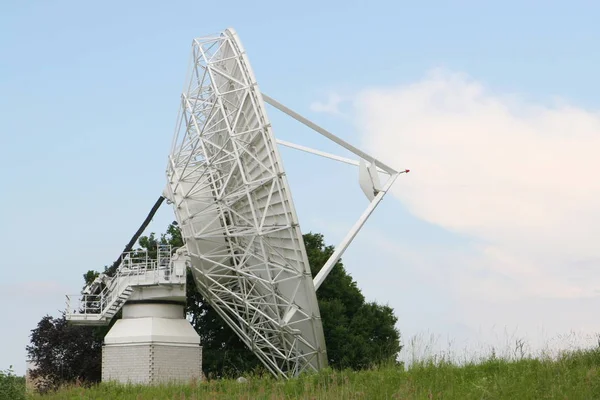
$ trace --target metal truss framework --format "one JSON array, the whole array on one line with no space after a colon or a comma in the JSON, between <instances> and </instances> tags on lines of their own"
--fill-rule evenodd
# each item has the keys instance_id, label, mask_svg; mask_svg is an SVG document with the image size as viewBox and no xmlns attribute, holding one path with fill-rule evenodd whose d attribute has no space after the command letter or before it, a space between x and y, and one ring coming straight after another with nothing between
<instances>
[{"instance_id":1,"label":"metal truss framework","mask_svg":"<svg viewBox=\"0 0 600 400\"><path fill-rule=\"evenodd\" d=\"M281 161L264 108L263 101L241 46L231 30L222 35L194 40L192 48L192 61L183 95L167 172L168 183L165 195L173 205L189 254L198 288L206 299L273 374L280 376L295 375L307 369L317 370L327 365L324 339L316 296L298 222Z\"/></svg>"},{"instance_id":2,"label":"metal truss framework","mask_svg":"<svg viewBox=\"0 0 600 400\"><path fill-rule=\"evenodd\" d=\"M321 320L315 292L396 178L399 173L305 119L259 91L245 53L234 31L229 29L219 35L195 39L192 46L192 57L183 94L173 143L167 166L167 185L164 194L173 207L185 241L197 285L204 297L273 374L284 377L292 376L306 370L318 370L328 364ZM296 213L276 142L266 115L264 100L361 157L361 161L357 162L288 143L282 144L341 161L359 165L361 173L360 183L371 204L313 281ZM378 182L378 170L391 176L382 188Z\"/></svg>"}]
</instances>

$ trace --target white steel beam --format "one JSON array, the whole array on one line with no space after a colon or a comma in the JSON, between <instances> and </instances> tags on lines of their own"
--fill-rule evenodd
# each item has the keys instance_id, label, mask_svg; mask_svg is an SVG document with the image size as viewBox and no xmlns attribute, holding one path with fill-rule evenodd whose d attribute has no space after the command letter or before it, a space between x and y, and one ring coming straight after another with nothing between
<instances>
[{"instance_id":1,"label":"white steel beam","mask_svg":"<svg viewBox=\"0 0 600 400\"><path fill-rule=\"evenodd\" d=\"M293 111L262 92L263 99L269 104L350 151L363 159L376 164L378 171L386 173L390 175L390 177L382 189L376 195L358 220L339 245L313 280L315 291L319 288L363 226L400 174L409 172L410 170L398 171L378 160L361 150L355 147L304 117ZM360 162L303 146L280 140L276 140L278 144L349 164L359 166Z\"/></svg>"},{"instance_id":2,"label":"white steel beam","mask_svg":"<svg viewBox=\"0 0 600 400\"><path fill-rule=\"evenodd\" d=\"M262 93L263 100L269 104L319 133L341 146L362 158L370 162L375 161L383 169L391 175L398 172L393 168L378 160L340 138L290 109L264 93Z\"/></svg>"},{"instance_id":3,"label":"white steel beam","mask_svg":"<svg viewBox=\"0 0 600 400\"><path fill-rule=\"evenodd\" d=\"M375 197L364 212L339 245L335 249L334 253L330 257L316 276L313 281L313 283L316 291L321 285L345 251L377 206L381 201L386 193L400 174L407 172L405 171L392 174L382 189Z\"/></svg>"},{"instance_id":4,"label":"white steel beam","mask_svg":"<svg viewBox=\"0 0 600 400\"><path fill-rule=\"evenodd\" d=\"M285 141L276 138L276 142L280 145L302 151L323 157L338 161L344 163L356 166L360 165L359 161L339 156L329 153L314 149L308 147ZM381 172L390 175L390 173L385 170L381 168L377 167L378 172Z\"/></svg>"}]
</instances>

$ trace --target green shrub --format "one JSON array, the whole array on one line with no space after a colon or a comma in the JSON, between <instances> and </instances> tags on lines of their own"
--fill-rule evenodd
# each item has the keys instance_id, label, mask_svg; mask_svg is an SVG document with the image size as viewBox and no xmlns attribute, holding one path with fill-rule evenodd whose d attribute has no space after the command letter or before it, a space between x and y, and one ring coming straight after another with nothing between
<instances>
[{"instance_id":1,"label":"green shrub","mask_svg":"<svg viewBox=\"0 0 600 400\"><path fill-rule=\"evenodd\" d=\"M0 370L0 400L18 400L25 399L25 377L20 377L15 375L11 366L7 371Z\"/></svg>"}]
</instances>

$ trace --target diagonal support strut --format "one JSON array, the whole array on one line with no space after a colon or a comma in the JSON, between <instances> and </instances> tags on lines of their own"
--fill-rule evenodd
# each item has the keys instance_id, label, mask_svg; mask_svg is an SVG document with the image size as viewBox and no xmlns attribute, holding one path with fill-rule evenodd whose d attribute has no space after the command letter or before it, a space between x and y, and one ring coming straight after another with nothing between
<instances>
[{"instance_id":1,"label":"diagonal support strut","mask_svg":"<svg viewBox=\"0 0 600 400\"><path fill-rule=\"evenodd\" d=\"M409 172L410 170L398 171L366 153L290 109L262 92L264 101L339 145L365 160L375 164L376 170L389 174L390 176L384 186L376 193L363 213L330 257L313 280L315 291L319 288L368 219L400 174ZM278 140L279 144L292 148L335 160L341 162L354 165L359 165L359 162L309 148L284 141Z\"/></svg>"}]
</instances>

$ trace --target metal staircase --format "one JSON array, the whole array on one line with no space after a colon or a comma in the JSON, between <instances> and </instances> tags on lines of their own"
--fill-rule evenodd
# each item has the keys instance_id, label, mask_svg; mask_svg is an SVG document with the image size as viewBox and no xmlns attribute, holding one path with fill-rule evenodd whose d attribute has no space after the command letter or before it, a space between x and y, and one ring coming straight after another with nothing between
<instances>
[{"instance_id":1,"label":"metal staircase","mask_svg":"<svg viewBox=\"0 0 600 400\"><path fill-rule=\"evenodd\" d=\"M113 276L101 274L79 294L66 296L66 318L72 325L108 325L113 317L117 314L134 292L136 287L170 284L185 284L185 262L179 262L178 256L171 257L172 251L171 246L159 246L156 259L150 259L146 251L134 251L123 254L120 265Z\"/></svg>"}]
</instances>

